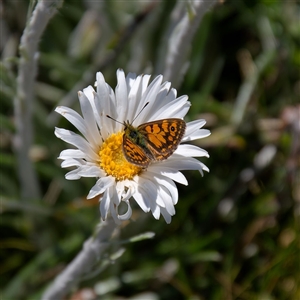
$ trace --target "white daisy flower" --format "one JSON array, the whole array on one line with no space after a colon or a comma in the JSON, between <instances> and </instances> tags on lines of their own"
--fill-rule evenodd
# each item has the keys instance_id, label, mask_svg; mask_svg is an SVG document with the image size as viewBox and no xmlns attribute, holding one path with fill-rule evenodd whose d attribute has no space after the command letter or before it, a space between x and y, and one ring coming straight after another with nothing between
<instances>
[{"instance_id":1,"label":"white daisy flower","mask_svg":"<svg viewBox=\"0 0 300 300\"><path fill-rule=\"evenodd\" d=\"M182 122L191 105L186 95L177 98L177 91L171 87L171 82L163 82L163 76L157 76L149 85L150 75L136 75L130 72L126 77L122 70L117 70L117 85L115 92L105 81L101 72L96 74L96 92L91 85L78 94L82 115L67 107L60 106L55 109L77 128L82 135L60 128L55 128L55 136L72 145L77 149L68 149L61 152L59 158L63 160L61 167L76 167L66 175L66 179L76 180L82 177L96 177L97 181L88 194L87 199L99 196L100 202L100 212L103 219L110 213L116 222L130 218L132 213L131 205L134 200L144 212L151 212L157 220L162 215L167 223L171 223L171 218L175 213L174 205L178 202L178 191L174 181L182 184L187 185L187 180L180 170L199 170L203 176L203 170L209 171L205 165L194 157L210 156L206 151L194 145L182 143L209 136L211 131L200 128L205 124L205 120L196 120L188 123ZM178 123L182 125L180 129L182 134L181 141L176 132ZM124 213L119 212L120 208L122 204L126 204ZM170 153L161 155L166 148L170 149ZM139 158L144 165L135 162L135 158ZM146 129L141 125L152 122Z\"/></svg>"}]
</instances>

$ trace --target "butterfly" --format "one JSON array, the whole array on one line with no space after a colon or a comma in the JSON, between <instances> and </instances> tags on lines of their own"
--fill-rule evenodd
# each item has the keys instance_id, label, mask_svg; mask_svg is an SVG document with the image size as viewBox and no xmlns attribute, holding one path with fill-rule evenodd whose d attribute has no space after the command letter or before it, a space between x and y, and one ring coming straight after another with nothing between
<instances>
[{"instance_id":1,"label":"butterfly","mask_svg":"<svg viewBox=\"0 0 300 300\"><path fill-rule=\"evenodd\" d=\"M132 122L127 121L122 123L107 115L107 117L115 121L124 125L124 130L122 146L123 153L127 161L132 164L142 168L147 168L151 162L160 161L165 160L174 153L181 141L184 135L186 127L186 124L184 120L177 118L171 118L158 120L141 124L137 128L132 125L133 122L141 112L148 104L147 102L142 109Z\"/></svg>"},{"instance_id":2,"label":"butterfly","mask_svg":"<svg viewBox=\"0 0 300 300\"><path fill-rule=\"evenodd\" d=\"M139 167L146 168L152 162L165 160L174 153L181 141L184 135L186 127L186 124L184 120L177 118L169 118L146 123L142 124L137 127L132 126L130 122L124 122L124 126L123 142L122 146L124 155L127 161Z\"/></svg>"}]
</instances>

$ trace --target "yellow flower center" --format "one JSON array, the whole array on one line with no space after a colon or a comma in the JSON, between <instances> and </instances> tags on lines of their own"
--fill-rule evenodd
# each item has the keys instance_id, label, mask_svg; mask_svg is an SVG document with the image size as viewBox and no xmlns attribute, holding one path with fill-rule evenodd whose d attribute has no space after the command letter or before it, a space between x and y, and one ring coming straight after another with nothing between
<instances>
[{"instance_id":1,"label":"yellow flower center","mask_svg":"<svg viewBox=\"0 0 300 300\"><path fill-rule=\"evenodd\" d=\"M128 162L124 156L122 148L123 132L118 132L120 133L115 133L110 136L106 140L103 144L99 152L100 160L100 167L109 175L115 177L117 181L121 181L127 179L133 179L133 177L141 172L142 168L136 166Z\"/></svg>"}]
</instances>

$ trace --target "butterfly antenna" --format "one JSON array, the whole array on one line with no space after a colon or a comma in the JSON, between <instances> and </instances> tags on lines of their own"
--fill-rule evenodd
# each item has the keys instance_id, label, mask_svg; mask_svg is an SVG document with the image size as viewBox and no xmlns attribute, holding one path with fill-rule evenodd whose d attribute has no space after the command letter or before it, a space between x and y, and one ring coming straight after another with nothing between
<instances>
[{"instance_id":1,"label":"butterfly antenna","mask_svg":"<svg viewBox=\"0 0 300 300\"><path fill-rule=\"evenodd\" d=\"M111 119L116 122L121 124L123 125L125 124L115 119L108 115L105 116L110 119Z\"/></svg>"},{"instance_id":2,"label":"butterfly antenna","mask_svg":"<svg viewBox=\"0 0 300 300\"><path fill-rule=\"evenodd\" d=\"M137 118L149 103L150 102L147 102L135 117L132 122ZM123 125L125 125L124 122L121 122L115 119L108 115L106 115L106 117L112 120L114 120L114 121Z\"/></svg>"},{"instance_id":3,"label":"butterfly antenna","mask_svg":"<svg viewBox=\"0 0 300 300\"><path fill-rule=\"evenodd\" d=\"M132 122L134 122L136 119L147 106L149 103L148 101L142 108L139 112L135 117Z\"/></svg>"}]
</instances>

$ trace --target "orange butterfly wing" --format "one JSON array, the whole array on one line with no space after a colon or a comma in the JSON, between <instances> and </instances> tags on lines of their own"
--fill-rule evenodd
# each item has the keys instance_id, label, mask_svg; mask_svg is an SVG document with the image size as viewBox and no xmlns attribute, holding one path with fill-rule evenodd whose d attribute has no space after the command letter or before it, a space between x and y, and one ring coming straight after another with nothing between
<instances>
[{"instance_id":1,"label":"orange butterfly wing","mask_svg":"<svg viewBox=\"0 0 300 300\"><path fill-rule=\"evenodd\" d=\"M127 160L131 163L140 167L145 168L150 164L151 160L147 155L143 149L143 148L138 145L131 140L124 134L123 139L123 152Z\"/></svg>"},{"instance_id":2,"label":"orange butterfly wing","mask_svg":"<svg viewBox=\"0 0 300 300\"><path fill-rule=\"evenodd\" d=\"M145 123L140 125L136 128L132 126L129 122L125 123L125 126L123 138L123 152L127 160L131 163L141 167L145 168L153 161L159 161L164 160L174 153L181 141L184 135L186 127L186 124L184 120L175 118L171 118Z\"/></svg>"},{"instance_id":3,"label":"orange butterfly wing","mask_svg":"<svg viewBox=\"0 0 300 300\"><path fill-rule=\"evenodd\" d=\"M138 127L138 129L143 135L147 136L148 147L157 161L163 160L167 158L174 153L181 141L184 135L186 127L186 123L181 119L171 118L173 119L168 119L160 120L143 124Z\"/></svg>"}]
</instances>

